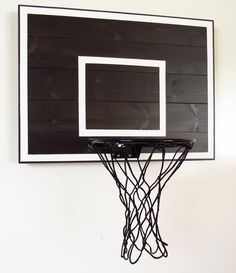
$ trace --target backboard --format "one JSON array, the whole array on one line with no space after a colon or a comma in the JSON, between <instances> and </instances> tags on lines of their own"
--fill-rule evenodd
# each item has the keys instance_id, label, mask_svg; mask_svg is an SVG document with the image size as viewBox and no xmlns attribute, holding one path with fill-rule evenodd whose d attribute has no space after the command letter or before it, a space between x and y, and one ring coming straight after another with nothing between
<instances>
[{"instance_id":1,"label":"backboard","mask_svg":"<svg viewBox=\"0 0 236 273\"><path fill-rule=\"evenodd\" d=\"M205 20L125 13L31 6L20 5L19 10L19 83L20 145L19 162L98 161L97 155L92 153L88 147L88 137L150 137L192 139L197 141L186 159L214 159L214 74L213 51L213 21Z\"/></svg>"}]
</instances>

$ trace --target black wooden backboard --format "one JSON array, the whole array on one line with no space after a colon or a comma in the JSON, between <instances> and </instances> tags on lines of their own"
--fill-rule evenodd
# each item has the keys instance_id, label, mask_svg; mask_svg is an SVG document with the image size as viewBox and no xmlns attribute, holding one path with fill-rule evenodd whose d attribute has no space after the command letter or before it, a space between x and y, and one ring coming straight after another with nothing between
<instances>
[{"instance_id":1,"label":"black wooden backboard","mask_svg":"<svg viewBox=\"0 0 236 273\"><path fill-rule=\"evenodd\" d=\"M214 78L213 55L213 21L205 20L135 14L47 7L26 6L22 5L19 8L19 79L20 149L19 162L97 161L97 156L88 149L88 138L92 136L127 137L149 137L188 138L197 140L187 159L214 159Z\"/></svg>"}]
</instances>

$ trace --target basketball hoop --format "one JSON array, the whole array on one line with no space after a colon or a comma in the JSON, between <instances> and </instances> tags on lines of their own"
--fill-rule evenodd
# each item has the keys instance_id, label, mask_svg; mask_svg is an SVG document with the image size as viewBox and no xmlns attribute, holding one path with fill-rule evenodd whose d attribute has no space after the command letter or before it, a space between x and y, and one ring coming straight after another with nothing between
<instances>
[{"instance_id":1,"label":"basketball hoop","mask_svg":"<svg viewBox=\"0 0 236 273\"><path fill-rule=\"evenodd\" d=\"M189 151L193 147L194 140L176 139L137 139L133 140L123 139L90 139L89 144L89 148L93 151L97 153L101 161L105 167L113 177L119 190L119 196L121 201L125 208L125 225L123 229L123 241L121 251L121 257L133 264L137 262L144 251L150 254L153 258L157 259L168 256L167 245L162 239L160 233L158 223L158 217L160 205L160 199L162 191L168 181L183 163ZM147 181L146 175L151 161L156 153L161 155L161 164L156 178L153 182ZM150 153L147 159L140 159L141 150L145 148L150 149ZM172 160L166 161L166 154L169 149L173 152ZM135 160L137 168L130 162ZM138 170L137 174L134 170Z\"/></svg>"}]
</instances>

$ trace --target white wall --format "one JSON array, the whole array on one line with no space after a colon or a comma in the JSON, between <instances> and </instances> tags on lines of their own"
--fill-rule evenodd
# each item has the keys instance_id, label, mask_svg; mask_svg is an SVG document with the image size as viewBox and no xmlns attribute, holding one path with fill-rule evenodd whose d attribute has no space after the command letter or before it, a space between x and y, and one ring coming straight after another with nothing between
<instances>
[{"instance_id":1,"label":"white wall","mask_svg":"<svg viewBox=\"0 0 236 273\"><path fill-rule=\"evenodd\" d=\"M34 1L21 1L20 4L51 5L69 7L121 11L211 19L215 19L216 87L216 161L208 161L186 162L167 187L162 199L161 216L161 232L163 237L169 244L169 258L157 261L145 256L134 266L120 259L121 232L123 223L123 209L118 198L118 193L113 181L100 164L18 164L17 79L17 4L17 0L2 0L0 12L0 32L1 36L0 49L1 86L0 91L0 235L0 272L5 273L43 273L55 272L108 273L148 272L173 273L236 273L236 212L236 149L234 141L236 118L236 106L235 73L236 53L235 16L236 4L234 0L217 1L211 0L190 1L186 0L142 0L136 1L128 0L112 1L108 0Z\"/></svg>"}]
</instances>

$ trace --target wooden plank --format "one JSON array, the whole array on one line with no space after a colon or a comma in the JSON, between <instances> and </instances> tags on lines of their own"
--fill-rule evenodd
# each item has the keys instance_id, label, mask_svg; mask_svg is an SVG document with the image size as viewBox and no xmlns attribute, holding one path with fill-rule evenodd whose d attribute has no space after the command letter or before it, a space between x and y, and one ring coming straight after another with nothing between
<instances>
[{"instance_id":1,"label":"wooden plank","mask_svg":"<svg viewBox=\"0 0 236 273\"><path fill-rule=\"evenodd\" d=\"M78 138L77 135L72 135L67 132L44 132L41 131L37 132L29 132L29 154L84 154L91 153L88 147L88 138ZM196 141L191 152L205 152L208 150L208 146L207 133L194 133L196 134L176 132L175 134L169 134L169 138L184 138L195 139ZM142 152L149 153L150 149L145 148Z\"/></svg>"},{"instance_id":2,"label":"wooden plank","mask_svg":"<svg viewBox=\"0 0 236 273\"><path fill-rule=\"evenodd\" d=\"M35 69L31 68L28 75L29 93L29 99L37 100L77 100L78 94L78 71L75 69ZM207 103L207 77L199 75L190 75L166 74L167 89L166 92L166 98L168 102L191 103ZM92 70L88 73L86 78L88 90L87 95L89 99L98 100L106 99L109 100L116 100L121 99L121 95L119 89L123 89L118 85L120 81L125 83L127 88L129 84L122 76L119 70L114 74L107 70L98 69ZM157 74L144 74L140 77L136 74L132 74L129 79L132 83L132 89L129 89L126 95L128 100L132 99L137 101L135 93L138 92L138 96L141 97L142 101L152 101L149 99L156 96L154 85L154 80Z\"/></svg>"},{"instance_id":3,"label":"wooden plank","mask_svg":"<svg viewBox=\"0 0 236 273\"><path fill-rule=\"evenodd\" d=\"M87 114L88 118L87 123L88 128L100 129L105 128L116 129L121 128L132 129L156 129L159 110L158 108L158 104L152 103L128 103L122 102L118 103L102 102L90 102L87 106ZM31 101L29 104L29 130L66 131L78 132L78 118L77 101ZM207 132L207 105L201 104L178 104L167 104L167 132Z\"/></svg>"},{"instance_id":4,"label":"wooden plank","mask_svg":"<svg viewBox=\"0 0 236 273\"><path fill-rule=\"evenodd\" d=\"M150 23L100 19L57 16L39 15L32 15L34 14L28 16L29 26L29 35L36 37L50 37L73 38L80 38L94 40L128 41L137 42L183 45L206 47L206 28L202 27L186 26L168 24Z\"/></svg>"},{"instance_id":5,"label":"wooden plank","mask_svg":"<svg viewBox=\"0 0 236 273\"><path fill-rule=\"evenodd\" d=\"M142 104L138 103L96 103L91 102L87 107L88 116L87 121L87 128L100 129L153 129L157 129L159 125L158 122L159 110L157 104L149 103ZM29 104L29 131L34 132L40 131L51 132L55 131L60 132L70 132L78 135L78 121L77 104L76 102L54 101L31 101Z\"/></svg>"},{"instance_id":6,"label":"wooden plank","mask_svg":"<svg viewBox=\"0 0 236 273\"><path fill-rule=\"evenodd\" d=\"M29 154L84 154L91 153L88 147L88 139L79 137L75 134L71 134L71 132L53 131L39 131L35 132L29 131L29 144L28 146Z\"/></svg>"},{"instance_id":7,"label":"wooden plank","mask_svg":"<svg viewBox=\"0 0 236 273\"><path fill-rule=\"evenodd\" d=\"M87 129L124 129L128 130L133 129L145 129L150 130L159 129L159 103L141 103L119 102L95 102L89 101L86 106L87 113L86 116L87 117L86 121Z\"/></svg>"},{"instance_id":8,"label":"wooden plank","mask_svg":"<svg viewBox=\"0 0 236 273\"><path fill-rule=\"evenodd\" d=\"M137 43L118 41L95 41L91 42L81 39L64 39L41 37L39 38L29 38L29 54L28 58L30 67L57 68L63 68L61 69L70 68L77 69L78 63L78 56L99 56L108 57L129 58L165 60L167 65L167 73L207 75L207 53L206 48L164 45L154 44Z\"/></svg>"},{"instance_id":9,"label":"wooden plank","mask_svg":"<svg viewBox=\"0 0 236 273\"><path fill-rule=\"evenodd\" d=\"M108 101L115 102L119 101L140 102L159 102L159 69L151 67L124 66L110 65L88 65L88 68L86 72L86 96L87 100L94 101Z\"/></svg>"},{"instance_id":10,"label":"wooden plank","mask_svg":"<svg viewBox=\"0 0 236 273\"><path fill-rule=\"evenodd\" d=\"M71 133L58 131L52 132L37 131L39 132L29 132L29 154L83 154L92 153L88 147L88 138L78 138L77 135L71 135ZM196 152L208 152L208 137L206 132L191 133L185 132L187 133L176 132L174 133L169 133L168 136L170 138L181 138L195 139L196 141L191 152L195 153ZM148 154L151 149L146 148L141 151ZM172 150L168 152L173 152L173 150Z\"/></svg>"},{"instance_id":11,"label":"wooden plank","mask_svg":"<svg viewBox=\"0 0 236 273\"><path fill-rule=\"evenodd\" d=\"M158 73L153 73L154 69L147 68L151 71L147 75L141 66L143 73L128 73L125 78L123 73L120 71L110 71L110 65L109 70L91 69L87 72L87 76L86 78L88 91L87 96L91 99L97 100L105 97L110 100L115 93L119 96L116 91L120 89L122 90L125 85L128 90L127 97L130 97L138 91L138 96L142 96L143 100L157 95L158 87ZM78 94L78 71L74 69L50 69L30 68L28 74L28 95L30 100L42 99L53 100L77 100ZM132 99L136 99L134 95Z\"/></svg>"}]
</instances>

